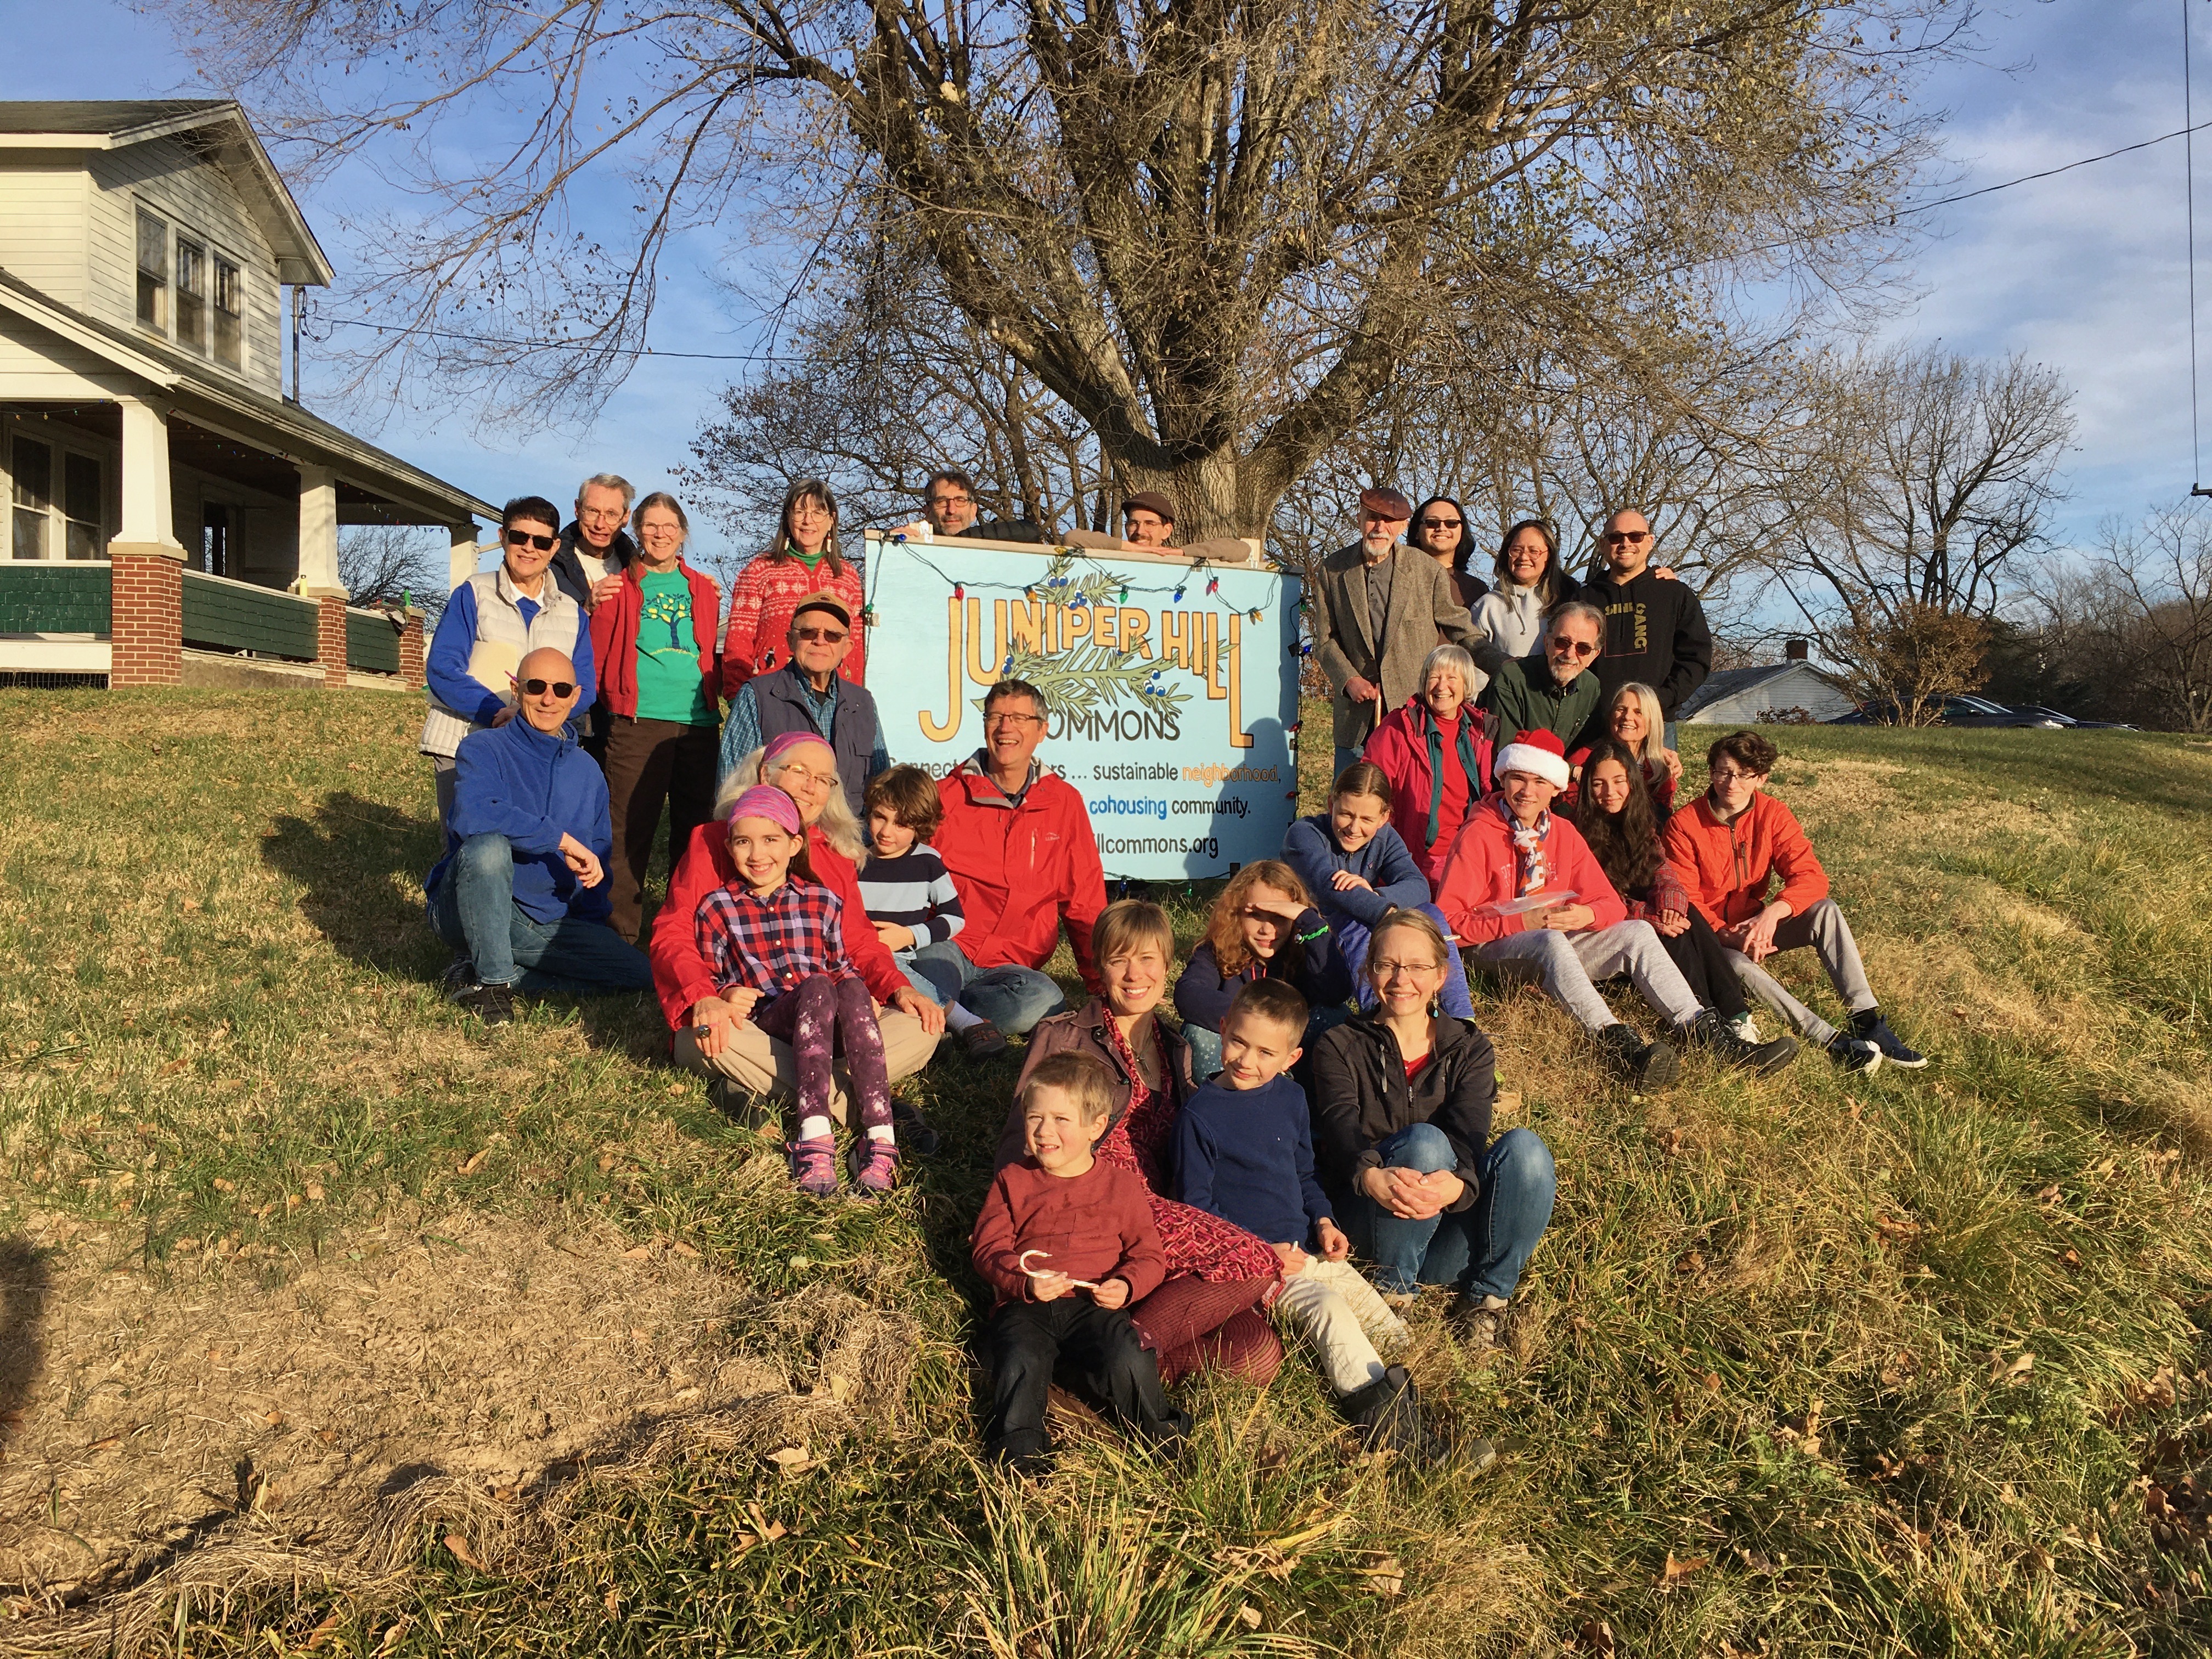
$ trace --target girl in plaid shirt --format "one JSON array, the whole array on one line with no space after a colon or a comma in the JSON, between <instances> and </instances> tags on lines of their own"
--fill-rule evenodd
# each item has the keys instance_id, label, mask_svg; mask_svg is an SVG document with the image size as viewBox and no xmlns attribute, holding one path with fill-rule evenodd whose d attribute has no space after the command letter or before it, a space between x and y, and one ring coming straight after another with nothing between
<instances>
[{"instance_id":1,"label":"girl in plaid shirt","mask_svg":"<svg viewBox=\"0 0 2212 1659\"><path fill-rule=\"evenodd\" d=\"M854 1188L865 1196L878 1195L896 1185L898 1163L884 1046L871 994L847 957L840 897L811 879L799 808L787 793L758 785L744 792L732 806L726 832L738 879L709 892L698 906L695 922L700 954L713 966L720 994L764 1033L792 1046L798 1078L799 1134L787 1149L799 1189L817 1197L834 1196L839 1185L830 1113L833 1054L841 1037L860 1108L861 1131L853 1146Z\"/></svg>"}]
</instances>

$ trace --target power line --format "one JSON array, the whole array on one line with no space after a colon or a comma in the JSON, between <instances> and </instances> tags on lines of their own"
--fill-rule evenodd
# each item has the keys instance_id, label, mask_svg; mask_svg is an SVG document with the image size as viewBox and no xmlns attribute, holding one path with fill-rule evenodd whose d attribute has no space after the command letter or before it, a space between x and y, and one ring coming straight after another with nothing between
<instances>
[{"instance_id":1,"label":"power line","mask_svg":"<svg viewBox=\"0 0 2212 1659\"><path fill-rule=\"evenodd\" d=\"M2191 495L2211 494L2202 485L2202 477L2196 280L2196 245L2194 229L2193 148L2193 100L2188 0L2180 0L2185 81L2185 125L2192 133L2185 143L2185 163L2192 445Z\"/></svg>"}]
</instances>

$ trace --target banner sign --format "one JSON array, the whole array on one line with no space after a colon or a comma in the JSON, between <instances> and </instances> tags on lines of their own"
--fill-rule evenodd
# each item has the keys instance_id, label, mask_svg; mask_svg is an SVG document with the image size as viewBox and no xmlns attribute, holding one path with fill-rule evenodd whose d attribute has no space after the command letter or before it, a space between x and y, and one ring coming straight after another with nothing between
<instances>
[{"instance_id":1,"label":"banner sign","mask_svg":"<svg viewBox=\"0 0 2212 1659\"><path fill-rule=\"evenodd\" d=\"M1049 702L1048 729L1037 757L1085 798L1107 878L1170 881L1227 874L1232 866L1279 855L1297 805L1297 576L1268 568L1213 564L1173 555L1133 555L955 539L921 544L870 537L866 568L867 601L877 620L867 638L866 675L890 757L944 775L983 745L982 702L989 685L1009 677L1036 684Z\"/></svg>"}]
</instances>

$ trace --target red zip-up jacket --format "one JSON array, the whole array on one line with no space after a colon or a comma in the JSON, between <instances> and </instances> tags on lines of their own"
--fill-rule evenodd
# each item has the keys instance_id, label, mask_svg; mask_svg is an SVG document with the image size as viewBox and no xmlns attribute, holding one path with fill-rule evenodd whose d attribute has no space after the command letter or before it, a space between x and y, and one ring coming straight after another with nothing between
<instances>
[{"instance_id":1,"label":"red zip-up jacket","mask_svg":"<svg viewBox=\"0 0 2212 1659\"><path fill-rule=\"evenodd\" d=\"M736 866L727 850L726 820L697 826L672 876L668 895L655 918L648 950L655 989L672 1032L690 1024L690 1009L702 998L720 994L714 965L699 950L696 921L698 907L708 892L737 881ZM829 844L816 825L807 830L807 851L816 883L838 896L847 916L862 918L862 925L846 928L846 954L877 1002L887 1005L895 993L910 985L872 927L866 925L854 865Z\"/></svg>"},{"instance_id":2,"label":"red zip-up jacket","mask_svg":"<svg viewBox=\"0 0 2212 1659\"><path fill-rule=\"evenodd\" d=\"M643 561L632 559L625 571L623 582L615 597L592 614L590 621L593 658L599 667L599 699L611 713L632 719L636 718L636 642L643 596L639 575ZM715 647L720 617L720 592L712 577L690 566L679 557L678 565L690 589L692 622L706 701L709 708L718 709L722 672Z\"/></svg>"},{"instance_id":3,"label":"red zip-up jacket","mask_svg":"<svg viewBox=\"0 0 2212 1659\"><path fill-rule=\"evenodd\" d=\"M1712 811L1708 796L1701 794L1690 806L1674 812L1662 833L1662 846L1669 862L1708 922L1717 929L1754 917L1768 901L1771 881L1778 874L1783 884L1778 896L1798 915L1830 894L1830 884L1802 828L1785 805L1761 790L1754 793L1750 806L1730 824L1723 823Z\"/></svg>"},{"instance_id":4,"label":"red zip-up jacket","mask_svg":"<svg viewBox=\"0 0 2212 1659\"><path fill-rule=\"evenodd\" d=\"M951 941L979 969L1015 964L1041 970L1053 954L1063 923L1083 981L1093 994L1103 994L1092 952L1091 927L1106 904L1103 867L1085 800L1073 787L1042 770L1017 805L1009 800L972 757L938 782L945 817L931 843L953 878L967 921Z\"/></svg>"},{"instance_id":5,"label":"red zip-up jacket","mask_svg":"<svg viewBox=\"0 0 2212 1659\"><path fill-rule=\"evenodd\" d=\"M1510 834L1493 795L1480 803L1459 833L1446 862L1436 899L1458 940L1475 946L1529 930L1538 913L1482 917L1474 914L1480 906L1516 898L1518 864ZM1595 913L1590 931L1600 930L1627 920L1625 905L1575 825L1555 811L1546 842L1551 868L1542 891L1571 891Z\"/></svg>"}]
</instances>

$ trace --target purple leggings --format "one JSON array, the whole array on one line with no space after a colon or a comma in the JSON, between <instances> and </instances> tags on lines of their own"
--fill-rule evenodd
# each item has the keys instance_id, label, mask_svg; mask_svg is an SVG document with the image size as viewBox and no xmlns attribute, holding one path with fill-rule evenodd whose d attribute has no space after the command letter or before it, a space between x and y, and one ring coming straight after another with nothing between
<instances>
[{"instance_id":1,"label":"purple leggings","mask_svg":"<svg viewBox=\"0 0 2212 1659\"><path fill-rule=\"evenodd\" d=\"M860 1109L860 1130L890 1125L892 1116L884 1050L872 1000L866 983L857 976L834 981L824 973L810 975L797 987L756 1006L751 1020L764 1035L787 1042L793 1050L797 1074L799 1118L829 1115L833 1090L832 1061L840 1035Z\"/></svg>"}]
</instances>

